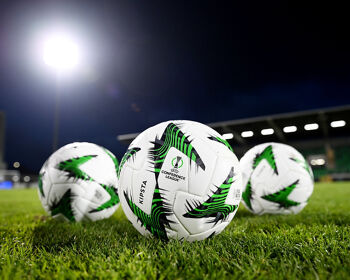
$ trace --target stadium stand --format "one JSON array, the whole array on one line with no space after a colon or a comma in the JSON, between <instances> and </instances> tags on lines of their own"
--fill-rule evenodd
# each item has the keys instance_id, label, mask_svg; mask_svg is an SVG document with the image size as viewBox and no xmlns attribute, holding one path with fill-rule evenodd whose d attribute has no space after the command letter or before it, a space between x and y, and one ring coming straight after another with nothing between
<instances>
[{"instance_id":1,"label":"stadium stand","mask_svg":"<svg viewBox=\"0 0 350 280\"><path fill-rule=\"evenodd\" d=\"M305 157L313 168L314 174L316 180L350 180L350 105L339 107L282 114L227 121L222 122L210 123L208 125L218 131L233 147L236 153L239 158L249 149L258 144L268 142L276 142L285 143L294 147L300 151ZM116 139L125 144L129 144L139 133L133 133L131 134L119 135Z\"/></svg>"},{"instance_id":2,"label":"stadium stand","mask_svg":"<svg viewBox=\"0 0 350 280\"><path fill-rule=\"evenodd\" d=\"M12 170L7 170L7 164L4 159L5 151L5 126L6 128L5 121L6 121L4 112L0 111L0 189L8 189L16 187L17 188L24 188L36 186L38 180L38 176L36 175L21 174L18 169Z\"/></svg>"},{"instance_id":3,"label":"stadium stand","mask_svg":"<svg viewBox=\"0 0 350 280\"><path fill-rule=\"evenodd\" d=\"M5 113L1 111L0 112L0 170L2 169L6 169L6 164L4 161L4 155L5 137Z\"/></svg>"}]
</instances>

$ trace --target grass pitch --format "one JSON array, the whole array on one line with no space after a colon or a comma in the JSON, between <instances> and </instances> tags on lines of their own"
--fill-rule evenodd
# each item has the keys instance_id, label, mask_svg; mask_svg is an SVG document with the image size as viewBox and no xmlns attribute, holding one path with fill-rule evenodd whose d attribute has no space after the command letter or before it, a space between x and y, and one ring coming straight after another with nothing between
<instances>
[{"instance_id":1,"label":"grass pitch","mask_svg":"<svg viewBox=\"0 0 350 280\"><path fill-rule=\"evenodd\" d=\"M120 209L109 219L93 223L66 223L58 222L46 217L35 190L18 190L0 191L0 279L24 279L28 278L45 279L109 278L160 279L231 279L237 278L250 279L294 279L298 278L319 279L350 279L350 183L323 183L317 184L308 206L299 214L294 216L254 216L241 206L232 222L220 235L205 241L192 243L172 241L166 243L153 239L147 239L139 234L129 223Z\"/></svg>"}]
</instances>

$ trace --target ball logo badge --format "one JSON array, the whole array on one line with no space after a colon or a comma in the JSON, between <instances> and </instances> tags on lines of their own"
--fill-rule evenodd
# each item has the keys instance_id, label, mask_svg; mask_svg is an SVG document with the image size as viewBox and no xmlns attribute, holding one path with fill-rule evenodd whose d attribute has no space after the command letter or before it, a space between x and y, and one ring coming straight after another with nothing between
<instances>
[{"instance_id":1,"label":"ball logo badge","mask_svg":"<svg viewBox=\"0 0 350 280\"><path fill-rule=\"evenodd\" d=\"M177 170L180 169L183 165L183 161L181 156L176 156L178 157L174 157L171 162L171 163L174 168L170 170L173 172L176 173L180 172Z\"/></svg>"}]
</instances>

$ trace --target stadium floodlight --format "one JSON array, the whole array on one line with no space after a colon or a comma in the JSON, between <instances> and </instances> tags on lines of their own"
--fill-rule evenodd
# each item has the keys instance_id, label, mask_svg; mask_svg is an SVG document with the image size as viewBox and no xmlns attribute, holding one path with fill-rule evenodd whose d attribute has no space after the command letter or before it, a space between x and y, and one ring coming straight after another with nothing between
<instances>
[{"instance_id":1,"label":"stadium floodlight","mask_svg":"<svg viewBox=\"0 0 350 280\"><path fill-rule=\"evenodd\" d=\"M30 176L24 176L23 180L25 181L23 182L28 182L26 183L30 182L31 179Z\"/></svg>"},{"instance_id":2,"label":"stadium floodlight","mask_svg":"<svg viewBox=\"0 0 350 280\"><path fill-rule=\"evenodd\" d=\"M262 129L261 132L262 135L270 135L274 134L274 129L270 128L266 128L268 129Z\"/></svg>"},{"instance_id":3,"label":"stadium floodlight","mask_svg":"<svg viewBox=\"0 0 350 280\"><path fill-rule=\"evenodd\" d=\"M310 163L312 164L310 165L317 166L321 166L325 164L325 159L321 158L317 158L319 159L312 159Z\"/></svg>"},{"instance_id":4,"label":"stadium floodlight","mask_svg":"<svg viewBox=\"0 0 350 280\"><path fill-rule=\"evenodd\" d=\"M223 139L228 140L228 139L232 139L234 137L233 133L227 133L222 135Z\"/></svg>"},{"instance_id":5,"label":"stadium floodlight","mask_svg":"<svg viewBox=\"0 0 350 280\"><path fill-rule=\"evenodd\" d=\"M45 64L59 72L60 72L72 69L77 66L80 60L80 56L79 49L77 44L69 35L61 33L56 33L58 34L53 34L45 39L43 43L43 60Z\"/></svg>"},{"instance_id":6,"label":"stadium floodlight","mask_svg":"<svg viewBox=\"0 0 350 280\"><path fill-rule=\"evenodd\" d=\"M337 121L332 121L330 125L332 125L330 126L334 128L341 127L342 127L346 125L346 122L343 120L339 120Z\"/></svg>"},{"instance_id":7,"label":"stadium floodlight","mask_svg":"<svg viewBox=\"0 0 350 280\"><path fill-rule=\"evenodd\" d=\"M283 130L285 133L289 133L296 132L297 131L297 127L295 126L287 126L283 128Z\"/></svg>"},{"instance_id":8,"label":"stadium floodlight","mask_svg":"<svg viewBox=\"0 0 350 280\"><path fill-rule=\"evenodd\" d=\"M14 182L18 182L20 178L18 177L20 176L15 175L13 176L12 177L12 181Z\"/></svg>"},{"instance_id":9,"label":"stadium floodlight","mask_svg":"<svg viewBox=\"0 0 350 280\"><path fill-rule=\"evenodd\" d=\"M304 127L304 129L308 131L311 130L317 130L319 127L320 126L316 123L309 123L311 124L306 124Z\"/></svg>"},{"instance_id":10,"label":"stadium floodlight","mask_svg":"<svg viewBox=\"0 0 350 280\"><path fill-rule=\"evenodd\" d=\"M252 137L254 135L253 131L243 131L241 134L242 137L245 138Z\"/></svg>"}]
</instances>

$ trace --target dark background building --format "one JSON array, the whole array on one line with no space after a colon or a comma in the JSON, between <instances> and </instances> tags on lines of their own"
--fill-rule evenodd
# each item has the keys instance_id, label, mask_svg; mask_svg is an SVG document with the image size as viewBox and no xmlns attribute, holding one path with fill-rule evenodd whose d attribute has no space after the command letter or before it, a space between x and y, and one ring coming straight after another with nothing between
<instances>
[{"instance_id":1,"label":"dark background building","mask_svg":"<svg viewBox=\"0 0 350 280\"><path fill-rule=\"evenodd\" d=\"M304 155L313 169L316 180L341 180L350 179L350 106L344 106L340 107L305 111L258 117L226 121L222 122L210 123L208 125L220 133L232 146L239 159L246 151L256 145L268 142L278 142L287 144L293 146ZM124 144L129 144L139 134L118 135L117 139Z\"/></svg>"}]
</instances>

